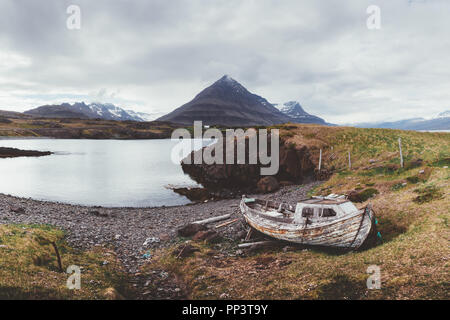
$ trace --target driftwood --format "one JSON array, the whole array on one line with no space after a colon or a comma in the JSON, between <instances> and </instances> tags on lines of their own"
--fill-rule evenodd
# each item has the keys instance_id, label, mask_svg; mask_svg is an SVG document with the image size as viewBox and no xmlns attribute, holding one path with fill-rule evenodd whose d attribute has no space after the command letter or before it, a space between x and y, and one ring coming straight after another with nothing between
<instances>
[{"instance_id":1,"label":"driftwood","mask_svg":"<svg viewBox=\"0 0 450 320\"><path fill-rule=\"evenodd\" d=\"M203 225L212 223L217 222L228 219L231 217L231 214L226 214L226 215L215 217L210 218L203 220L193 222L193 224L199 224Z\"/></svg>"},{"instance_id":2,"label":"driftwood","mask_svg":"<svg viewBox=\"0 0 450 320\"><path fill-rule=\"evenodd\" d=\"M245 236L245 240L246 242L250 240L253 234L253 230L255 229L251 228L248 230L246 237Z\"/></svg>"},{"instance_id":3,"label":"driftwood","mask_svg":"<svg viewBox=\"0 0 450 320\"><path fill-rule=\"evenodd\" d=\"M216 229L224 227L232 224L238 221L240 219L236 218L238 219L231 220L215 226Z\"/></svg>"},{"instance_id":4,"label":"driftwood","mask_svg":"<svg viewBox=\"0 0 450 320\"><path fill-rule=\"evenodd\" d=\"M246 243L240 244L239 243L238 248L246 248L253 247L253 248L276 244L276 242L274 241L261 241L259 242Z\"/></svg>"}]
</instances>

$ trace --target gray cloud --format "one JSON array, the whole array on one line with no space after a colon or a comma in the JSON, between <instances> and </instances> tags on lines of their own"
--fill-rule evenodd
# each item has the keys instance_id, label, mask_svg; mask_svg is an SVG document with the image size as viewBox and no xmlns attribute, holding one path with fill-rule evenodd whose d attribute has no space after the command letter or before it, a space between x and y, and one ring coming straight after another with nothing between
<instances>
[{"instance_id":1,"label":"gray cloud","mask_svg":"<svg viewBox=\"0 0 450 320\"><path fill-rule=\"evenodd\" d=\"M145 112L161 111L168 112L193 98L200 90L225 74L230 74L249 89L273 102L299 100L308 111L338 123L395 119L420 116L431 116L449 108L450 90L450 41L448 36L450 4L442 0L427 1L351 0L347 1L283 0L176 0L126 1L50 0L43 2L28 0L9 0L0 2L0 108L21 111L39 104L83 99L113 102ZM67 30L66 25L66 9L71 3L81 6L82 30ZM366 29L366 9L371 3L381 7L382 30Z\"/></svg>"}]
</instances>

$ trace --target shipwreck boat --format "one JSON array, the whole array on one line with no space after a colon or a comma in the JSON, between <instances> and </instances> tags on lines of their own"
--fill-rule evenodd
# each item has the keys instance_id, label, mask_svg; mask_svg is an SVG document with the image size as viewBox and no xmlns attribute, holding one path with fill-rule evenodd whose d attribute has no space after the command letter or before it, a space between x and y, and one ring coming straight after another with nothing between
<instances>
[{"instance_id":1,"label":"shipwreck boat","mask_svg":"<svg viewBox=\"0 0 450 320\"><path fill-rule=\"evenodd\" d=\"M354 204L343 196L332 195L325 197L314 197L302 200L297 203L296 207L283 203L243 197L240 204L241 211L248 224L253 228L269 236L278 239L307 245L333 247L354 250L375 245L377 236L375 215L370 204L362 209L356 208Z\"/></svg>"}]
</instances>

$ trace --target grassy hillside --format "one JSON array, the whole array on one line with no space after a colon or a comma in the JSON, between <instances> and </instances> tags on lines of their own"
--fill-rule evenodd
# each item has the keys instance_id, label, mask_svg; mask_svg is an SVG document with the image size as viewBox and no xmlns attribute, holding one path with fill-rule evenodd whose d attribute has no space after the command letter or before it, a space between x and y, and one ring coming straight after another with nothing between
<instances>
[{"instance_id":1,"label":"grassy hillside","mask_svg":"<svg viewBox=\"0 0 450 320\"><path fill-rule=\"evenodd\" d=\"M127 283L127 275L122 272L113 252L104 248L100 248L87 252L74 249L67 245L63 239L65 233L52 227L43 225L0 225L0 299L116 299L123 295L128 296L130 292ZM69 290L66 285L69 274L65 273L66 269L71 265L81 266L81 290ZM55 243L61 258L64 273L59 269L55 250L51 242Z\"/></svg>"},{"instance_id":2,"label":"grassy hillside","mask_svg":"<svg viewBox=\"0 0 450 320\"><path fill-rule=\"evenodd\" d=\"M267 250L241 255L236 255L236 243L222 243L218 245L207 245L203 243L192 243L201 250L191 257L177 260L169 251L161 251L156 259L146 267L148 272L154 269L166 269L180 279L190 291L190 297L196 299L434 299L449 299L450 277L449 221L450 215L450 172L448 168L450 156L450 134L440 133L424 133L383 129L364 129L293 125L279 126L283 138L294 147L305 145L309 146L315 162L319 160L319 150L323 149L323 167L333 172L331 178L315 190L313 194L347 193L355 191L375 196L357 205L361 207L371 201L379 221L378 227L383 239L378 246L363 252L340 253L301 247ZM367 268L375 264L381 268L382 290L367 290ZM399 168L398 137L402 138L406 168ZM352 169L348 169L348 150L352 158Z\"/></svg>"}]
</instances>

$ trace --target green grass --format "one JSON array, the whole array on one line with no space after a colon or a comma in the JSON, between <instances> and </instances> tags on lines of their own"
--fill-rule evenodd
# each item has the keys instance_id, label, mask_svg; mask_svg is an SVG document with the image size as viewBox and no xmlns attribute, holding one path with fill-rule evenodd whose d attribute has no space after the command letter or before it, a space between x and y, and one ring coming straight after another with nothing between
<instances>
[{"instance_id":1,"label":"green grass","mask_svg":"<svg viewBox=\"0 0 450 320\"><path fill-rule=\"evenodd\" d=\"M96 248L91 251L82 251L71 248L64 240L64 232L48 225L0 225L0 299L105 299L109 297L105 290L113 288L123 295L131 296L132 292L128 286L128 277L122 269L113 252L105 248ZM76 265L82 268L81 277L81 290L69 290L66 285L69 274L64 273L69 265ZM51 243L56 243L62 261L63 273L59 268L55 250Z\"/></svg>"}]
</instances>

